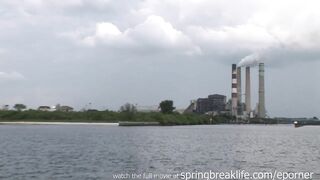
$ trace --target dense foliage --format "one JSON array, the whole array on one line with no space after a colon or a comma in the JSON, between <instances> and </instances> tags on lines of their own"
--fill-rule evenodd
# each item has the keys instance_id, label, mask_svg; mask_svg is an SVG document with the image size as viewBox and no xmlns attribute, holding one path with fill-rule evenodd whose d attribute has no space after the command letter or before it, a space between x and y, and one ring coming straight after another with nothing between
<instances>
[{"instance_id":1,"label":"dense foliage","mask_svg":"<svg viewBox=\"0 0 320 180\"><path fill-rule=\"evenodd\" d=\"M204 124L209 124L211 119L204 115L190 114L177 114L179 113L164 114L156 112L143 113L139 112L131 113L133 112L125 112L103 111L97 111L75 112L66 112L56 111L50 112L44 111L29 110L25 111L0 111L0 121L38 121L71 122L117 122L121 121L146 122L159 122L163 125L181 125Z\"/></svg>"},{"instance_id":2,"label":"dense foliage","mask_svg":"<svg viewBox=\"0 0 320 180\"><path fill-rule=\"evenodd\" d=\"M27 108L27 106L23 104L15 104L13 108L17 110L18 111L19 111L23 110Z\"/></svg>"},{"instance_id":3,"label":"dense foliage","mask_svg":"<svg viewBox=\"0 0 320 180\"><path fill-rule=\"evenodd\" d=\"M172 113L175 108L174 106L173 108L173 101L171 100L166 100L162 101L159 105L160 108L162 113L168 114Z\"/></svg>"},{"instance_id":4,"label":"dense foliage","mask_svg":"<svg viewBox=\"0 0 320 180\"><path fill-rule=\"evenodd\" d=\"M158 112L137 112L136 110L132 111L122 111L118 112L112 111L104 111L90 110L82 112L43 111L33 110L20 111L8 110L0 110L0 122L20 121L37 122L95 122L116 123L120 121L139 122L158 122L162 125L188 125L211 124L235 124L237 123L235 118L228 115L220 115L212 117L212 116L196 114L180 114L175 112L167 114L162 113ZM278 123L276 119L251 119L250 122L244 122L242 123L259 124L276 124Z\"/></svg>"},{"instance_id":5,"label":"dense foliage","mask_svg":"<svg viewBox=\"0 0 320 180\"><path fill-rule=\"evenodd\" d=\"M138 110L136 108L133 104L127 103L123 105L120 107L120 110L121 112L134 113Z\"/></svg>"}]
</instances>

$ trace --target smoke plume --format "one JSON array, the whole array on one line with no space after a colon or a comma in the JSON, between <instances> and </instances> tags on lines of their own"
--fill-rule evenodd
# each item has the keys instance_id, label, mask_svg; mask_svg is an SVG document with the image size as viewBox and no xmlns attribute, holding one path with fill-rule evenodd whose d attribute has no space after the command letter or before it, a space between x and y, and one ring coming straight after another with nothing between
<instances>
[{"instance_id":1,"label":"smoke plume","mask_svg":"<svg viewBox=\"0 0 320 180\"><path fill-rule=\"evenodd\" d=\"M249 55L240 60L240 63L239 61L238 66L242 67L245 66L257 66L261 60L261 58L259 54L255 53L250 55Z\"/></svg>"}]
</instances>

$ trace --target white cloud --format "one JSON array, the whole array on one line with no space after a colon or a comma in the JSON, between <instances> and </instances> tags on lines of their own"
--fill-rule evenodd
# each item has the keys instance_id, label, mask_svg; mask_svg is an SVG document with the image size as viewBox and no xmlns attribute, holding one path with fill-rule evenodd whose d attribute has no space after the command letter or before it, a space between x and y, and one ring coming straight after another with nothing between
<instances>
[{"instance_id":1,"label":"white cloud","mask_svg":"<svg viewBox=\"0 0 320 180\"><path fill-rule=\"evenodd\" d=\"M283 76L283 82L292 79L282 75L293 73L300 74L296 78L298 82L304 82L303 87L310 87L309 89L319 90L319 85L314 83L319 76L318 69L320 60L320 21L319 0L236 0L163 0L159 1L149 0L119 0L115 1L105 0L69 0L65 1L51 0L0 0L0 47L5 49L6 53L0 53L1 58L0 65L3 69L14 69L28 74L28 82L10 83L2 89L1 99L21 93L20 87L26 91L33 92L35 84L39 85L39 91L61 87L61 94L66 94L63 98L71 100L70 94L74 95L75 104L83 104L93 98L97 102L115 107L129 100L149 104L166 97L176 97L182 101L177 101L178 106L188 102L190 98L194 98L218 91L229 94L229 65L252 53L259 53L267 62L265 67L275 66L283 68L279 73L267 73L265 77L275 80ZM286 113L281 107L275 108L278 101L294 104L292 98L284 99L276 92L266 91L274 98L268 110ZM19 79L23 77L13 73L0 73L0 79ZM319 97L316 93L305 93L304 104L309 104L308 98ZM288 73L288 64L299 69L302 63L305 73L296 73L293 67ZM132 83L131 87L142 87L133 94L127 83ZM54 91L43 96L63 97ZM309 110L297 108L296 114L305 114ZM168 91L164 91L163 86L177 85ZM180 88L186 90L174 95L170 94ZM283 90L295 88L296 82L289 88L283 86ZM290 91L287 97L293 97L298 95ZM309 106L318 107L316 101ZM38 94L40 101L47 101ZM35 102L33 97L28 103ZM74 94L76 88L79 95ZM22 96L29 97L31 93Z\"/></svg>"},{"instance_id":2,"label":"white cloud","mask_svg":"<svg viewBox=\"0 0 320 180\"><path fill-rule=\"evenodd\" d=\"M201 53L201 49L193 44L192 40L181 31L174 28L172 24L164 20L162 17L153 15L146 18L146 20L139 24L133 27L126 29L122 33L116 25L109 22L100 22L96 24L95 30L92 35L83 35L86 33L78 29L74 32L62 33L62 36L65 36L92 47L100 45L109 45L109 47L131 48L134 50L135 48L147 50L151 48L156 51L159 50L174 50L172 51L179 50L176 52L181 52L188 55L197 54Z\"/></svg>"},{"instance_id":3,"label":"white cloud","mask_svg":"<svg viewBox=\"0 0 320 180\"><path fill-rule=\"evenodd\" d=\"M116 36L121 35L121 34L120 30L116 26L111 23L98 23L96 29L96 36L100 38L103 38L111 36Z\"/></svg>"},{"instance_id":4,"label":"white cloud","mask_svg":"<svg viewBox=\"0 0 320 180\"><path fill-rule=\"evenodd\" d=\"M309 50L317 50L320 46L320 19L319 21L320 12L318 9L320 2L315 0L306 1L298 0L285 0L281 1L273 0L240 0L236 2L229 0L202 0L198 1L190 0L178 0L174 1L170 0L158 1L147 0L142 6L139 12L148 12L144 14L150 15L150 13L157 14L167 19L180 29L202 48L212 51L233 51L237 52L250 51L252 52L265 50L269 48L280 48L283 46L294 51L302 49Z\"/></svg>"},{"instance_id":5,"label":"white cloud","mask_svg":"<svg viewBox=\"0 0 320 180\"><path fill-rule=\"evenodd\" d=\"M118 27L111 23L107 22L102 22L96 24L95 34L90 36L84 37L81 41L85 44L90 45L88 46L93 46L100 41L104 42L105 43L110 43L113 41L119 40L116 38L119 38L122 34L122 33L118 28Z\"/></svg>"},{"instance_id":6,"label":"white cloud","mask_svg":"<svg viewBox=\"0 0 320 180\"><path fill-rule=\"evenodd\" d=\"M22 80L26 78L20 73L18 72L8 72L10 73L4 72L0 72L0 80L5 81L10 80L8 81L15 80Z\"/></svg>"},{"instance_id":7,"label":"white cloud","mask_svg":"<svg viewBox=\"0 0 320 180\"><path fill-rule=\"evenodd\" d=\"M0 48L0 55L6 53L8 51L6 49L2 48Z\"/></svg>"},{"instance_id":8,"label":"white cloud","mask_svg":"<svg viewBox=\"0 0 320 180\"><path fill-rule=\"evenodd\" d=\"M269 34L265 29L251 24L244 25L236 26L233 27L227 26L220 28L215 29L211 28L195 27L189 27L187 31L189 36L196 42L203 47L208 48L211 50L217 49L215 50L239 51L243 50L250 51L256 51L267 48L275 46L277 43L276 39Z\"/></svg>"},{"instance_id":9,"label":"white cloud","mask_svg":"<svg viewBox=\"0 0 320 180\"><path fill-rule=\"evenodd\" d=\"M153 15L147 18L144 22L132 28L127 30L125 33L128 37L136 40L137 41L143 40L145 44L152 45L159 44L172 46L170 45L176 45L182 43L188 43L189 39L180 31L174 28L171 23L165 21L162 17Z\"/></svg>"},{"instance_id":10,"label":"white cloud","mask_svg":"<svg viewBox=\"0 0 320 180\"><path fill-rule=\"evenodd\" d=\"M304 3L300 0L286 1L271 1L263 0L259 1L245 0L241 0L235 7L233 1L212 0L206 0L196 1L190 0L182 1L178 0L174 1L166 1L158 2L148 0L137 4L141 4L136 8L128 11L130 15L126 16L127 22L114 21L98 22L93 33L84 32L77 34L75 39L84 44L94 47L102 44L119 49L152 48L154 50L165 50L172 49L183 54L198 54L212 55L213 52L226 55L233 54L240 54L257 52L262 54L271 52L269 49L282 48L284 47L292 51L303 49L307 50L317 50L320 46L320 20L317 18L320 14L314 4L318 4L316 0L311 3ZM288 9L288 4L293 7ZM93 1L96 3L102 3L99 1Z\"/></svg>"},{"instance_id":11,"label":"white cloud","mask_svg":"<svg viewBox=\"0 0 320 180\"><path fill-rule=\"evenodd\" d=\"M65 1L49 0L25 0L21 2L21 0L4 0L4 3L8 4L12 6L18 6L26 10L36 9L41 10L41 9L46 10L54 8L59 8L76 7L80 7L88 5L92 5L96 6L107 5L109 2L109 0L94 0L96 1L88 0L69 0Z\"/></svg>"}]
</instances>

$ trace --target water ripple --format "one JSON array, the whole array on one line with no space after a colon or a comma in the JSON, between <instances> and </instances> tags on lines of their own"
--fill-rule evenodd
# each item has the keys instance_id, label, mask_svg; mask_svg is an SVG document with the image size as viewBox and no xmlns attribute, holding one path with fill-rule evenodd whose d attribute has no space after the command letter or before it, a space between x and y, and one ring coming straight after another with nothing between
<instances>
[{"instance_id":1,"label":"water ripple","mask_svg":"<svg viewBox=\"0 0 320 180\"><path fill-rule=\"evenodd\" d=\"M183 171L212 170L226 171L240 169L251 171L281 170L294 172L301 171L307 171L314 172L319 178L320 156L320 138L319 127L305 127L296 129L291 126L255 126L247 125L236 126L231 125L207 126L154 127L131 127L127 128L99 126L17 126L0 126L0 179L112 179L112 174L121 173L141 173L145 172L160 173L178 173Z\"/></svg>"}]
</instances>

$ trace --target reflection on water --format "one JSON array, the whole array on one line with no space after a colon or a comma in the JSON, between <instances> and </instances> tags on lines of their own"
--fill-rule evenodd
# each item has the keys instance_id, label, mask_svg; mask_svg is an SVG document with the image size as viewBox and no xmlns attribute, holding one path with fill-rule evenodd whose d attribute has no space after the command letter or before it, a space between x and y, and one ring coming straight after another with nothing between
<instances>
[{"instance_id":1,"label":"reflection on water","mask_svg":"<svg viewBox=\"0 0 320 180\"><path fill-rule=\"evenodd\" d=\"M112 174L121 173L141 173L145 172L162 173L179 173L183 171L206 171L210 170L219 171L225 171L243 169L249 171L267 171L272 170L296 172L307 171L317 173L315 179L320 179L320 127L308 127L296 128L286 125L233 125L154 127L133 127L70 125L46 125L8 126L0 126L0 179L112 179Z\"/></svg>"}]
</instances>

